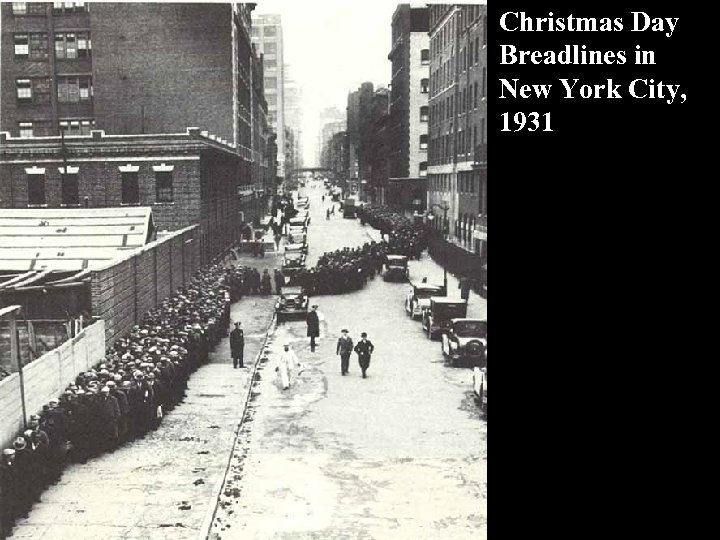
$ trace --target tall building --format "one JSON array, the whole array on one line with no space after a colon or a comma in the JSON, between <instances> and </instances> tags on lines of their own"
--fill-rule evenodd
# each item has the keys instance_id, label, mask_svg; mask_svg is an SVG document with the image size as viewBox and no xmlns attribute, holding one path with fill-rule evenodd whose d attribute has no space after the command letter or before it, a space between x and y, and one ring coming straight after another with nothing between
<instances>
[{"instance_id":1,"label":"tall building","mask_svg":"<svg viewBox=\"0 0 720 540\"><path fill-rule=\"evenodd\" d=\"M283 36L281 22L281 16L277 14L261 14L253 13L252 40L258 52L263 55L265 72L265 94L268 106L268 122L277 135L278 154L277 159L277 175L284 179L286 175L285 163L286 159L285 150L286 146L285 139L285 82L283 44Z\"/></svg>"},{"instance_id":2,"label":"tall building","mask_svg":"<svg viewBox=\"0 0 720 540\"><path fill-rule=\"evenodd\" d=\"M430 57L428 32L429 28L429 9L425 7L412 7L408 4L399 4L392 18L392 43L388 58L391 62L392 80L391 84L390 117L387 121L389 178L393 179L394 197L386 197L388 185L384 183L379 186L381 203L416 210L424 209L426 183L427 169L428 127L429 113L428 102ZM421 201L420 206L414 201Z\"/></svg>"},{"instance_id":3,"label":"tall building","mask_svg":"<svg viewBox=\"0 0 720 540\"><path fill-rule=\"evenodd\" d=\"M14 145L13 138L35 139L30 153L22 159L19 152L3 168L25 163L25 169L45 171L42 183L28 173L13 179L14 187L25 186L0 199L0 207L21 208L31 205L29 187L34 186L33 198L52 208L67 204L78 206L77 199L92 207L115 204L158 204L158 217L180 210L180 203L166 200L168 191L178 200L185 196L202 200L203 183L228 182L216 192L237 197L231 203L201 204L194 214L211 246L216 228L236 226L240 218L255 219L263 212L271 165L267 104L264 95L264 67L250 43L252 4L82 3L43 3L5 2L0 5L2 16L0 59L0 131L6 132L6 142ZM188 127L195 127L237 157L220 173L204 167L197 173L204 181L184 181L183 159L166 148L159 154L156 145L166 135L186 135ZM97 196L109 182L113 190L120 189L124 173L140 174L139 182L159 182L157 189L143 188L126 203L118 196ZM142 135L115 157L107 149L107 136ZM106 176L94 176L95 162L111 163ZM69 203L64 201L62 190L65 185L75 188ZM180 220L167 219L164 224L171 229L185 223L183 215ZM167 160L155 164L159 155ZM130 162L131 169L119 170ZM70 178L79 169L75 182Z\"/></svg>"},{"instance_id":4,"label":"tall building","mask_svg":"<svg viewBox=\"0 0 720 540\"><path fill-rule=\"evenodd\" d=\"M292 174L293 170L298 169L303 167L302 144L302 116L301 99L302 95L300 87L290 77L290 71L289 66L285 65L285 86L284 90L285 102L285 123L286 133L291 133L293 138L293 144L289 146L289 152L286 156L286 161L290 162L288 174Z\"/></svg>"},{"instance_id":5,"label":"tall building","mask_svg":"<svg viewBox=\"0 0 720 540\"><path fill-rule=\"evenodd\" d=\"M319 129L317 137L316 154L316 164L322 164L322 153L328 142L327 136L328 132L324 130L327 124L337 124L338 122L342 122L346 124L347 116L347 111L342 111L336 107L327 107L320 113L319 120Z\"/></svg>"},{"instance_id":6,"label":"tall building","mask_svg":"<svg viewBox=\"0 0 720 540\"><path fill-rule=\"evenodd\" d=\"M348 136L350 185L351 190L360 191L361 185L368 185L370 178L370 169L371 149L374 131L373 104L375 94L372 82L366 82L361 84L358 90L351 92L348 97L347 116L347 132Z\"/></svg>"},{"instance_id":7,"label":"tall building","mask_svg":"<svg viewBox=\"0 0 720 540\"><path fill-rule=\"evenodd\" d=\"M434 221L437 229L447 231L450 240L486 258L487 228L487 104L487 14L485 5L431 5L429 19L430 53L430 103L428 188L428 209L438 217ZM443 224L443 212L437 208L448 205L447 220Z\"/></svg>"}]
</instances>

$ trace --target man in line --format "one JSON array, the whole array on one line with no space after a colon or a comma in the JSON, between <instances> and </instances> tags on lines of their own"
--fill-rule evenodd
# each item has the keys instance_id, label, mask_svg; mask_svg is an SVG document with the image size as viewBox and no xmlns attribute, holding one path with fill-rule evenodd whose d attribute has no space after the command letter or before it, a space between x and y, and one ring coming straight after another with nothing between
<instances>
[{"instance_id":1,"label":"man in line","mask_svg":"<svg viewBox=\"0 0 720 540\"><path fill-rule=\"evenodd\" d=\"M311 352L314 352L316 345L315 338L319 336L319 318L317 312L317 305L312 305L310 313L309 311L306 318L307 328L307 336L310 337L310 342Z\"/></svg>"},{"instance_id":2,"label":"man in line","mask_svg":"<svg viewBox=\"0 0 720 540\"><path fill-rule=\"evenodd\" d=\"M367 338L367 333L363 332L361 335L361 340L357 344L354 349L358 356L359 363L362 373L362 377L366 379L366 372L369 367L371 356L374 350L374 345Z\"/></svg>"},{"instance_id":3,"label":"man in line","mask_svg":"<svg viewBox=\"0 0 720 540\"><path fill-rule=\"evenodd\" d=\"M240 368L244 368L244 362L243 358L244 352L244 331L240 328L241 324L239 321L235 323L235 327L230 334L230 340L231 354L233 361L233 365L234 369Z\"/></svg>"},{"instance_id":4,"label":"man in line","mask_svg":"<svg viewBox=\"0 0 720 540\"><path fill-rule=\"evenodd\" d=\"M336 354L339 354L341 358L341 375L345 375L348 373L350 356L353 350L353 341L350 337L347 329L342 329L341 336L338 340L336 350Z\"/></svg>"}]
</instances>

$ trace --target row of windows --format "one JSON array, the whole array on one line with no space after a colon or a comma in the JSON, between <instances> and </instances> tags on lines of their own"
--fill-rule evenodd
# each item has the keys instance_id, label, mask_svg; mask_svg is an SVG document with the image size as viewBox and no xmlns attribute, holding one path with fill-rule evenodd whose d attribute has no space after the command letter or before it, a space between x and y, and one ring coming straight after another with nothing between
<instances>
[{"instance_id":1,"label":"row of windows","mask_svg":"<svg viewBox=\"0 0 720 540\"><path fill-rule=\"evenodd\" d=\"M462 193L475 194L479 194L480 183L478 178L473 177L472 173L459 173L457 177L457 191ZM439 175L431 175L428 181L428 191L452 191L454 188L452 175L448 174L441 174Z\"/></svg>"},{"instance_id":2,"label":"row of windows","mask_svg":"<svg viewBox=\"0 0 720 540\"><path fill-rule=\"evenodd\" d=\"M486 79L486 68L483 67L480 83L476 82L474 84L460 90L456 101L454 95L448 96L432 105L431 114L431 122L434 123L440 122L445 119L449 119L453 117L455 104L457 104L457 113L462 114L478 108L479 102L487 98Z\"/></svg>"},{"instance_id":3,"label":"row of windows","mask_svg":"<svg viewBox=\"0 0 720 540\"><path fill-rule=\"evenodd\" d=\"M456 79L453 66L455 59L451 58L445 62L437 69L432 73L432 87L431 91L433 97L448 87L456 81ZM464 72L468 68L467 61L468 61L467 56L461 51L460 63ZM479 57L476 53L475 58L471 58L473 65L477 64L479 61ZM486 74L486 67L483 65L482 72L482 78L484 82Z\"/></svg>"},{"instance_id":4,"label":"row of windows","mask_svg":"<svg viewBox=\"0 0 720 540\"><path fill-rule=\"evenodd\" d=\"M12 2L12 11L13 15L46 15L46 7L45 3L37 2ZM52 11L54 15L73 13L89 12L89 4L84 2L53 2L53 6Z\"/></svg>"},{"instance_id":5,"label":"row of windows","mask_svg":"<svg viewBox=\"0 0 720 540\"><path fill-rule=\"evenodd\" d=\"M49 121L27 121L18 123L19 136L25 138L34 137L51 136L55 135L52 125ZM94 120L90 119L65 119L59 121L60 128L65 136L78 135L89 135L91 131L95 126Z\"/></svg>"},{"instance_id":6,"label":"row of windows","mask_svg":"<svg viewBox=\"0 0 720 540\"><path fill-rule=\"evenodd\" d=\"M121 172L121 204L140 204L140 196L138 172ZM47 205L45 174L27 174L28 205ZM61 175L61 205L80 205L78 173L69 173ZM173 180L171 171L155 171L155 187L156 203L172 203L174 199L173 194Z\"/></svg>"},{"instance_id":7,"label":"row of windows","mask_svg":"<svg viewBox=\"0 0 720 540\"><path fill-rule=\"evenodd\" d=\"M75 76L71 77L58 77L57 94L58 103L74 103L90 101L93 95L92 80L91 76ZM16 79L16 93L18 101L22 103L29 103L46 104L50 102L50 95L51 91L50 78L44 77L29 79Z\"/></svg>"},{"instance_id":8,"label":"row of windows","mask_svg":"<svg viewBox=\"0 0 720 540\"><path fill-rule=\"evenodd\" d=\"M60 59L68 59L87 58L91 57L92 46L89 31L80 32L55 32L54 37L55 58ZM15 57L19 59L26 58L32 60L48 60L48 34L44 32L35 33L18 33L13 35Z\"/></svg>"},{"instance_id":9,"label":"row of windows","mask_svg":"<svg viewBox=\"0 0 720 540\"><path fill-rule=\"evenodd\" d=\"M454 21L452 19L448 20L444 26L438 30L432 38L430 43L432 56L439 54L445 47L452 44L456 35L462 35L472 23L479 18L481 20L483 45L487 44L487 15L480 15L480 5L462 7ZM475 47L477 49L478 44L476 40ZM431 26L435 23L431 22Z\"/></svg>"},{"instance_id":10,"label":"row of windows","mask_svg":"<svg viewBox=\"0 0 720 540\"><path fill-rule=\"evenodd\" d=\"M475 125L466 130L460 131L454 134L451 133L439 136L431 139L429 145L429 160L431 164L437 164L450 162L454 156L472 156L475 148L479 145L486 143L486 118L481 118L479 127Z\"/></svg>"}]
</instances>

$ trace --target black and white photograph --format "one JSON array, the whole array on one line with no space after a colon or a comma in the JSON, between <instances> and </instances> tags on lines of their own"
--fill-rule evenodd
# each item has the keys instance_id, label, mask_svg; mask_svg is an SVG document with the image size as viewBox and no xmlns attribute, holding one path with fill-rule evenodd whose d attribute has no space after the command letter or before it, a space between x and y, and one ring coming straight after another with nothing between
<instances>
[{"instance_id":1,"label":"black and white photograph","mask_svg":"<svg viewBox=\"0 0 720 540\"><path fill-rule=\"evenodd\" d=\"M0 540L331 540L483 540L487 538L487 109L488 18L487 3L405 4L390 0L261 0L252 3L186 2L0 2Z\"/></svg>"}]
</instances>

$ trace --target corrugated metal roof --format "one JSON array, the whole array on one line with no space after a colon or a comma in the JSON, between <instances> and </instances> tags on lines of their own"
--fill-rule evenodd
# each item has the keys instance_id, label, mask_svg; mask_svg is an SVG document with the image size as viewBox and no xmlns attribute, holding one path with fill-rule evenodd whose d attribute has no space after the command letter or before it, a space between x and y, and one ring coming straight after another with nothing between
<instances>
[{"instance_id":1,"label":"corrugated metal roof","mask_svg":"<svg viewBox=\"0 0 720 540\"><path fill-rule=\"evenodd\" d=\"M101 268L114 259L124 257L128 251L141 247L153 238L154 227L151 207L122 207L118 208L26 209L0 209L0 271L24 272L30 270L73 271Z\"/></svg>"}]
</instances>

